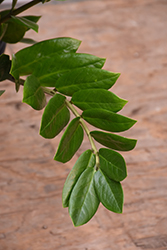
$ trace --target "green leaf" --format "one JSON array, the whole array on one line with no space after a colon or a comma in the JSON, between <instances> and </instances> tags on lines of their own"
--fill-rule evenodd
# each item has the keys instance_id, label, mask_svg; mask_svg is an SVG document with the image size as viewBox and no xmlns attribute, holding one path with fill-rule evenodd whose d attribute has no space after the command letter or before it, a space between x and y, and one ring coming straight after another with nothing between
<instances>
[{"instance_id":1,"label":"green leaf","mask_svg":"<svg viewBox=\"0 0 167 250\"><path fill-rule=\"evenodd\" d=\"M110 179L111 179L119 182L126 178L127 175L126 164L123 157L117 152L114 151L109 149L102 148L99 150L100 168Z\"/></svg>"},{"instance_id":2,"label":"green leaf","mask_svg":"<svg viewBox=\"0 0 167 250\"><path fill-rule=\"evenodd\" d=\"M74 70L67 73L60 78L59 79L56 83L56 87L58 91L64 94L71 96L76 92L80 90L85 89L99 88L108 89L112 87L118 78L120 74L118 73L114 73L104 70L98 68L100 67L82 67L84 68L74 69ZM100 68L102 67L104 63L104 59L101 59Z\"/></svg>"},{"instance_id":3,"label":"green leaf","mask_svg":"<svg viewBox=\"0 0 167 250\"><path fill-rule=\"evenodd\" d=\"M127 151L131 150L135 147L137 140L133 139L126 138L115 134L107 133L100 131L91 131L90 133L93 138L98 142L103 145L109 148L121 151Z\"/></svg>"},{"instance_id":4,"label":"green leaf","mask_svg":"<svg viewBox=\"0 0 167 250\"><path fill-rule=\"evenodd\" d=\"M42 85L42 86L55 87L59 86L59 83L57 86L56 82L58 79L60 77L69 71L70 71L77 68L86 67L102 67L103 63L104 63L104 59L96 57L96 56L86 54L82 54L76 53L78 54L70 53L65 53L67 54L53 55L49 58L48 56L43 62L42 65L35 65L35 68L33 72L39 78Z\"/></svg>"},{"instance_id":5,"label":"green leaf","mask_svg":"<svg viewBox=\"0 0 167 250\"><path fill-rule=\"evenodd\" d=\"M11 17L17 24L22 25L25 27L29 28L27 29L32 29L37 32L38 32L38 25L34 22L30 20L29 20L26 18L25 17L11 16Z\"/></svg>"},{"instance_id":6,"label":"green leaf","mask_svg":"<svg viewBox=\"0 0 167 250\"><path fill-rule=\"evenodd\" d=\"M0 90L0 96L6 91L4 90Z\"/></svg>"},{"instance_id":7,"label":"green leaf","mask_svg":"<svg viewBox=\"0 0 167 250\"><path fill-rule=\"evenodd\" d=\"M123 107L127 102L127 101L120 98L111 92L104 89L88 89L84 90L81 90L75 93L74 94L72 98L72 102L78 107L83 110L94 108L98 108L107 110L111 111L116 112L122 109Z\"/></svg>"},{"instance_id":8,"label":"green leaf","mask_svg":"<svg viewBox=\"0 0 167 250\"><path fill-rule=\"evenodd\" d=\"M9 74L11 66L11 62L8 55L4 54L3 54L1 55L0 56L0 81L3 81L9 78L10 75Z\"/></svg>"},{"instance_id":9,"label":"green leaf","mask_svg":"<svg viewBox=\"0 0 167 250\"><path fill-rule=\"evenodd\" d=\"M23 102L28 104L29 105L33 108L37 110L39 110L43 109L46 103L46 100L44 92L40 85L40 83L36 77L32 75L27 77L25 83L24 81L23 98Z\"/></svg>"},{"instance_id":10,"label":"green leaf","mask_svg":"<svg viewBox=\"0 0 167 250\"><path fill-rule=\"evenodd\" d=\"M136 122L136 121L124 116L117 114L113 112L101 109L97 109L90 109L86 110L82 113L82 117L89 123L98 128L112 132L119 132L127 130L133 126Z\"/></svg>"},{"instance_id":11,"label":"green leaf","mask_svg":"<svg viewBox=\"0 0 167 250\"><path fill-rule=\"evenodd\" d=\"M28 26L26 25L24 25L17 21L16 20L15 18L12 18L5 22L5 24L8 24L7 29L2 39L4 42L9 43L16 43L20 41L24 36L25 32L29 30ZM40 16L25 16L21 18L24 18L27 23L31 21L35 23L39 20Z\"/></svg>"},{"instance_id":12,"label":"green leaf","mask_svg":"<svg viewBox=\"0 0 167 250\"><path fill-rule=\"evenodd\" d=\"M44 137L45 138L53 138L60 133L62 129L66 126L69 121L70 117L70 113L65 104L65 97L59 94L56 94L50 99L46 107L45 108L42 118L40 130L40 135Z\"/></svg>"},{"instance_id":13,"label":"green leaf","mask_svg":"<svg viewBox=\"0 0 167 250\"><path fill-rule=\"evenodd\" d=\"M63 207L68 207L69 205L69 199L72 191L78 179L84 170L89 167L94 167L96 162L95 161L95 156L90 149L80 155L80 156L73 167L68 176L65 182L63 189L62 197Z\"/></svg>"},{"instance_id":14,"label":"green leaf","mask_svg":"<svg viewBox=\"0 0 167 250\"><path fill-rule=\"evenodd\" d=\"M24 38L20 40L21 43L32 44L36 44L37 42L35 40L28 38Z\"/></svg>"},{"instance_id":15,"label":"green leaf","mask_svg":"<svg viewBox=\"0 0 167 250\"><path fill-rule=\"evenodd\" d=\"M94 168L87 168L80 176L77 182L72 191L69 202L69 213L74 225L75 226L79 226L84 224L88 222L93 216L96 212L99 205L99 200L96 194L94 186L94 176L95 172Z\"/></svg>"},{"instance_id":16,"label":"green leaf","mask_svg":"<svg viewBox=\"0 0 167 250\"><path fill-rule=\"evenodd\" d=\"M123 192L122 187L120 183L110 179L107 176L100 168L95 174L94 177L95 189L100 201L107 209L116 213L122 213L123 203Z\"/></svg>"},{"instance_id":17,"label":"green leaf","mask_svg":"<svg viewBox=\"0 0 167 250\"><path fill-rule=\"evenodd\" d=\"M33 72L37 65L41 66L46 59L46 57L47 57L49 61L51 57L56 59L57 54L72 52L76 52L81 42L78 40L70 38L54 38L56 39L51 39L40 42L21 50L18 52L13 56L12 65L12 69L11 71L13 76L17 79L20 77L18 76L30 74Z\"/></svg>"},{"instance_id":18,"label":"green leaf","mask_svg":"<svg viewBox=\"0 0 167 250\"><path fill-rule=\"evenodd\" d=\"M69 161L73 156L79 148L83 140L83 134L84 136L83 130L80 124L80 117L77 117L71 121L64 133L59 144L58 149L54 158L54 160L59 161L64 163Z\"/></svg>"},{"instance_id":19,"label":"green leaf","mask_svg":"<svg viewBox=\"0 0 167 250\"><path fill-rule=\"evenodd\" d=\"M0 5L3 1L5 0L0 0Z\"/></svg>"}]
</instances>

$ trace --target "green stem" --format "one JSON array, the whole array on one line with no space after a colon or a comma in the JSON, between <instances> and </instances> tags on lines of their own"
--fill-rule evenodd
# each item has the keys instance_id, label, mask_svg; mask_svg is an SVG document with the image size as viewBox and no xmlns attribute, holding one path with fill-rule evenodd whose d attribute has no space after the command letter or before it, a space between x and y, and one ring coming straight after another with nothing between
<instances>
[{"instance_id":1,"label":"green stem","mask_svg":"<svg viewBox=\"0 0 167 250\"><path fill-rule=\"evenodd\" d=\"M11 18L11 16L15 16L32 7L37 4L41 2L41 0L34 0L16 9L11 11L5 16L0 19L0 24L5 22Z\"/></svg>"},{"instance_id":2,"label":"green stem","mask_svg":"<svg viewBox=\"0 0 167 250\"><path fill-rule=\"evenodd\" d=\"M91 145L93 151L96 157L96 170L98 170L100 165L98 151L93 140L92 135L91 137L90 132L86 124L85 123L83 117L82 119L80 115L77 111L73 105L67 100L65 101L66 103L66 105L72 112L76 117L80 117L80 123L85 131L87 135Z\"/></svg>"}]
</instances>

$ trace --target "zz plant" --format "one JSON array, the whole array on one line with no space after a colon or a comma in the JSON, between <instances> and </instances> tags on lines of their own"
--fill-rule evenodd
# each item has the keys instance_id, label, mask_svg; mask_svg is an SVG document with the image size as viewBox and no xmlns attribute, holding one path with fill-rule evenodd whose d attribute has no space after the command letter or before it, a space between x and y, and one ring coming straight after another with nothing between
<instances>
[{"instance_id":1,"label":"zz plant","mask_svg":"<svg viewBox=\"0 0 167 250\"><path fill-rule=\"evenodd\" d=\"M17 15L28 8L40 2L46 2L35 0L18 8L15 7L17 1L13 0L11 9L0 12L0 28L1 40L7 43L15 43L21 41L34 44L19 51L13 55L11 61L8 55L4 54L0 55L0 81L9 80L15 82L17 92L21 84L23 87L23 102L26 103L36 110L44 109L40 129L40 135L47 139L51 139L55 137L66 127L61 139L53 160L64 163L68 162L74 155L81 145L85 134L88 138L90 143L90 148L81 154L68 176L65 182L62 195L63 207L68 207L69 213L74 225L79 226L85 224L93 217L97 210L100 202L109 210L118 213L122 213L123 201L123 190L120 182L126 178L127 174L126 165L124 159L118 151L128 151L133 149L136 144L136 140L123 137L114 133L128 130L134 125L136 121L127 117L117 114L128 101L120 98L109 90L115 83L120 74L107 71L102 68L106 60L89 54L79 53L76 52L81 42L75 39L66 37L47 40L36 43L34 40L24 38L26 31L30 29L38 31L38 25L36 24L40 17L34 16L28 16L18 17ZM103 146L98 151L95 140ZM46 104L46 95L51 96L50 100ZM94 125L94 129L90 131L88 124ZM74 117L70 121L70 113L73 113ZM25 76L27 80L23 80L21 76ZM1 96L5 90L0 90Z\"/></svg>"}]
</instances>

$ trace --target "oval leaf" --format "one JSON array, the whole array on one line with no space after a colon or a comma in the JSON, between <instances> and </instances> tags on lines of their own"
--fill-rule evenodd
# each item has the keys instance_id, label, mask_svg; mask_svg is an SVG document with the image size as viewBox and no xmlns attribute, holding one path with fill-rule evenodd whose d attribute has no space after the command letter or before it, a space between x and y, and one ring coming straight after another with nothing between
<instances>
[{"instance_id":1,"label":"oval leaf","mask_svg":"<svg viewBox=\"0 0 167 250\"><path fill-rule=\"evenodd\" d=\"M77 117L71 121L64 133L59 144L58 149L54 158L54 160L59 161L64 163L70 160L79 148L83 140L83 134L84 136L83 130L80 124L80 117Z\"/></svg>"},{"instance_id":2,"label":"oval leaf","mask_svg":"<svg viewBox=\"0 0 167 250\"><path fill-rule=\"evenodd\" d=\"M58 79L66 73L74 69L84 67L102 67L104 63L104 59L91 55L86 54L82 54L76 53L78 54L70 53L65 53L67 54L52 55L49 57L45 58L45 59L42 63L42 65L36 64L34 69L33 67L33 72L40 80L42 86L55 87L58 89L60 86L60 81L58 84L56 83Z\"/></svg>"},{"instance_id":3,"label":"oval leaf","mask_svg":"<svg viewBox=\"0 0 167 250\"><path fill-rule=\"evenodd\" d=\"M44 93L37 78L34 76L32 75L27 77L25 83L24 81L23 98L23 102L28 104L29 105L33 108L37 110L39 110L43 109L46 104L46 98Z\"/></svg>"},{"instance_id":4,"label":"oval leaf","mask_svg":"<svg viewBox=\"0 0 167 250\"><path fill-rule=\"evenodd\" d=\"M121 151L127 151L131 150L135 147L137 140L133 139L126 138L115 134L107 133L100 131L91 131L90 133L91 135L96 141L109 148Z\"/></svg>"},{"instance_id":5,"label":"oval leaf","mask_svg":"<svg viewBox=\"0 0 167 250\"><path fill-rule=\"evenodd\" d=\"M83 89L98 88L104 89L108 89L112 87L118 78L120 74L118 73L114 73L104 70L97 68L90 68L84 67L82 68L76 69L67 73L60 78L59 79L56 83L56 87L58 91L64 94L71 96L76 92ZM75 97L75 101L79 100Z\"/></svg>"},{"instance_id":6,"label":"oval leaf","mask_svg":"<svg viewBox=\"0 0 167 250\"><path fill-rule=\"evenodd\" d=\"M53 54L52 56L55 57L55 53L61 53L76 52L81 42L78 40L70 38L54 38L56 39L51 39L47 40L37 43L36 44L21 50L14 55L13 54L12 65L11 74L17 79L20 77L18 76L30 74L35 70L36 65L42 63L45 58L51 56L51 54Z\"/></svg>"},{"instance_id":7,"label":"oval leaf","mask_svg":"<svg viewBox=\"0 0 167 250\"><path fill-rule=\"evenodd\" d=\"M136 122L136 121L124 116L117 114L113 112L101 109L87 109L89 110L85 110L82 114L82 117L89 123L94 126L101 129L112 132L119 132L127 130L133 126Z\"/></svg>"},{"instance_id":8,"label":"oval leaf","mask_svg":"<svg viewBox=\"0 0 167 250\"><path fill-rule=\"evenodd\" d=\"M90 167L94 167L95 165L95 156L90 149L81 154L81 155L76 162L74 166L70 172L66 180L63 188L62 199L63 207L68 207L69 205L69 199L73 188L77 181L79 177L86 168Z\"/></svg>"},{"instance_id":9,"label":"oval leaf","mask_svg":"<svg viewBox=\"0 0 167 250\"><path fill-rule=\"evenodd\" d=\"M123 192L122 187L120 183L113 180L109 179L103 171L99 169L95 174L94 177L95 189L101 203L109 210L116 213L122 213L123 203Z\"/></svg>"},{"instance_id":10,"label":"oval leaf","mask_svg":"<svg viewBox=\"0 0 167 250\"><path fill-rule=\"evenodd\" d=\"M109 149L102 148L99 150L100 168L109 178L119 182L126 178L127 175L126 164L123 157L117 152L114 151Z\"/></svg>"},{"instance_id":11,"label":"oval leaf","mask_svg":"<svg viewBox=\"0 0 167 250\"><path fill-rule=\"evenodd\" d=\"M99 205L99 200L96 194L94 186L94 176L95 172L94 168L87 168L81 175L78 180L72 191L69 202L69 213L74 225L75 226L79 226L84 224L88 222L93 216L96 212Z\"/></svg>"},{"instance_id":12,"label":"oval leaf","mask_svg":"<svg viewBox=\"0 0 167 250\"><path fill-rule=\"evenodd\" d=\"M45 138L53 138L60 133L62 129L66 126L69 121L70 117L70 115L69 111L65 105L65 97L59 94L57 94L51 98L48 103L44 111L42 118L40 131L40 135L44 137Z\"/></svg>"},{"instance_id":13,"label":"oval leaf","mask_svg":"<svg viewBox=\"0 0 167 250\"><path fill-rule=\"evenodd\" d=\"M120 98L111 92L107 90L103 89L87 89L85 90L81 90L75 93L74 94L72 98L72 102L78 107L82 110L91 109L92 107L94 108L98 108L107 110L115 112L117 112L123 108L123 107L127 102L127 101Z\"/></svg>"}]
</instances>

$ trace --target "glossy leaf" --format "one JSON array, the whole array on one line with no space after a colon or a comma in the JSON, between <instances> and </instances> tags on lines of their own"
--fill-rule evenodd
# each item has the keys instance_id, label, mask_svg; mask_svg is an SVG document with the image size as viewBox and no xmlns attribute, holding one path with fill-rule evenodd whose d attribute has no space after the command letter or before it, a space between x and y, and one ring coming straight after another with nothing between
<instances>
[{"instance_id":1,"label":"glossy leaf","mask_svg":"<svg viewBox=\"0 0 167 250\"><path fill-rule=\"evenodd\" d=\"M32 75L27 77L25 83L24 81L23 98L23 102L28 104L29 105L33 108L37 110L39 110L43 109L46 103L46 100L45 95L40 85L40 83L36 77Z\"/></svg>"},{"instance_id":2,"label":"glossy leaf","mask_svg":"<svg viewBox=\"0 0 167 250\"><path fill-rule=\"evenodd\" d=\"M109 178L119 182L126 178L127 175L126 164L123 157L117 152L114 151L110 149L101 148L99 151L100 167L100 168Z\"/></svg>"},{"instance_id":3,"label":"glossy leaf","mask_svg":"<svg viewBox=\"0 0 167 250\"><path fill-rule=\"evenodd\" d=\"M80 176L77 182L72 191L69 202L69 213L74 225L75 226L79 226L84 224L88 222L93 216L96 212L99 205L99 200L96 194L94 186L94 176L95 172L94 168L87 168Z\"/></svg>"},{"instance_id":4,"label":"glossy leaf","mask_svg":"<svg viewBox=\"0 0 167 250\"><path fill-rule=\"evenodd\" d=\"M6 91L4 90L0 90L0 96Z\"/></svg>"},{"instance_id":5,"label":"glossy leaf","mask_svg":"<svg viewBox=\"0 0 167 250\"><path fill-rule=\"evenodd\" d=\"M133 139L131 139L114 134L102 132L103 131L91 131L90 133L93 138L98 142L103 145L109 148L121 151L127 151L131 150L135 147L137 140Z\"/></svg>"},{"instance_id":6,"label":"glossy leaf","mask_svg":"<svg viewBox=\"0 0 167 250\"><path fill-rule=\"evenodd\" d=\"M59 161L64 163L69 161L73 156L79 148L83 140L84 133L79 121L80 119L81 118L77 117L71 121L64 133L59 144L58 149L54 158L54 160Z\"/></svg>"},{"instance_id":7,"label":"glossy leaf","mask_svg":"<svg viewBox=\"0 0 167 250\"><path fill-rule=\"evenodd\" d=\"M55 87L58 89L60 89L56 87L60 85L58 84L57 86L56 82L61 76L70 71L77 68L86 67L100 67L104 64L104 60L95 56L86 54L64 53L66 54L52 55L51 56L51 57L44 58L46 59L42 62L42 65L38 64L36 64L33 70L33 74L34 74L39 78L42 85L42 86Z\"/></svg>"},{"instance_id":8,"label":"glossy leaf","mask_svg":"<svg viewBox=\"0 0 167 250\"><path fill-rule=\"evenodd\" d=\"M9 78L9 74L11 65L11 62L8 55L4 54L0 55L0 81L3 81Z\"/></svg>"},{"instance_id":9,"label":"glossy leaf","mask_svg":"<svg viewBox=\"0 0 167 250\"><path fill-rule=\"evenodd\" d=\"M107 110L111 111L116 112L122 109L123 107L127 102L127 101L120 98L111 92L107 90L103 89L87 89L85 90L81 90L75 93L74 94L72 98L72 102L78 107L83 110L95 108L98 108Z\"/></svg>"},{"instance_id":10,"label":"glossy leaf","mask_svg":"<svg viewBox=\"0 0 167 250\"><path fill-rule=\"evenodd\" d=\"M76 92L83 89L97 88L104 89L108 89L112 87L118 78L120 74L118 73L113 73L105 70L99 69L99 66L102 67L105 61L104 59L101 59L101 63L95 67L85 67L77 69L75 69L64 75L56 82L56 87L58 91L64 94L71 96Z\"/></svg>"},{"instance_id":11,"label":"glossy leaf","mask_svg":"<svg viewBox=\"0 0 167 250\"><path fill-rule=\"evenodd\" d=\"M18 24L28 28L28 29L32 29L37 32L38 32L38 25L34 22L26 18L22 17L11 16L12 19Z\"/></svg>"},{"instance_id":12,"label":"glossy leaf","mask_svg":"<svg viewBox=\"0 0 167 250\"><path fill-rule=\"evenodd\" d=\"M95 189L100 201L107 209L116 213L122 213L123 203L123 192L122 187L120 183L110 179L110 178L106 177L108 176L100 169L95 173L94 177L94 181Z\"/></svg>"},{"instance_id":13,"label":"glossy leaf","mask_svg":"<svg viewBox=\"0 0 167 250\"><path fill-rule=\"evenodd\" d=\"M12 18L5 22L8 26L7 25L7 29L3 37L2 38L3 41L7 43L16 43L20 41L24 36L25 32L29 30L29 28L25 25L19 23L13 18ZM39 20L40 16L25 16L22 18L26 19L27 22L31 21L35 23Z\"/></svg>"},{"instance_id":14,"label":"glossy leaf","mask_svg":"<svg viewBox=\"0 0 167 250\"><path fill-rule=\"evenodd\" d=\"M119 132L127 130L133 126L136 122L136 121L124 116L117 114L113 112L101 109L87 109L89 110L85 110L82 114L82 117L89 123L98 128L112 132Z\"/></svg>"},{"instance_id":15,"label":"glossy leaf","mask_svg":"<svg viewBox=\"0 0 167 250\"><path fill-rule=\"evenodd\" d=\"M45 64L46 59L46 57L48 62L51 58L52 58L56 60L57 54L59 54L71 52L76 52L81 42L78 40L70 38L56 38L54 39L46 40L35 44L26 48L21 50L14 55L12 61L12 74L17 80L21 75L25 75L33 73L37 66L41 67L41 65Z\"/></svg>"},{"instance_id":16,"label":"glossy leaf","mask_svg":"<svg viewBox=\"0 0 167 250\"><path fill-rule=\"evenodd\" d=\"M94 167L95 165L95 156L90 149L80 155L80 156L76 162L74 166L70 172L65 182L63 189L62 197L63 207L68 207L69 205L69 199L72 191L78 179L84 170L89 167Z\"/></svg>"},{"instance_id":17,"label":"glossy leaf","mask_svg":"<svg viewBox=\"0 0 167 250\"><path fill-rule=\"evenodd\" d=\"M46 107L45 108L42 118L40 130L40 135L44 137L45 138L53 138L60 133L62 129L66 126L69 121L70 117L70 115L69 111L65 105L65 97L59 94L56 94L50 99Z\"/></svg>"}]
</instances>

